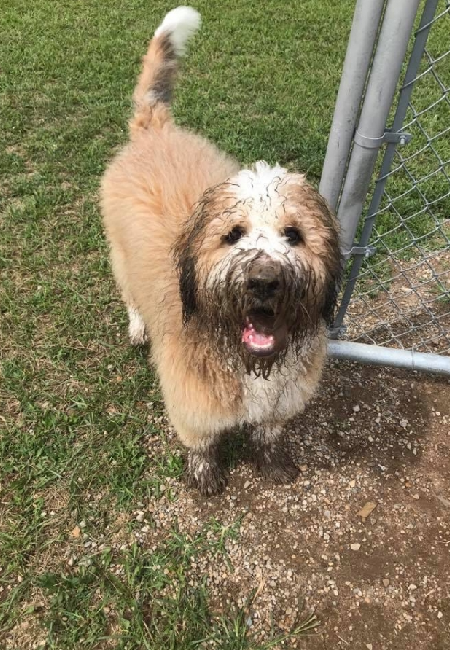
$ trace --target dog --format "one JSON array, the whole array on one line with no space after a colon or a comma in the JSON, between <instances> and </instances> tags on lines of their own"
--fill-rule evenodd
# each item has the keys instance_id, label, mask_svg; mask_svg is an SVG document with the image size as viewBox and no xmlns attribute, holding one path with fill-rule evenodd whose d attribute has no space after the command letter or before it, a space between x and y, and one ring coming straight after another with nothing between
<instances>
[{"instance_id":1,"label":"dog","mask_svg":"<svg viewBox=\"0 0 450 650\"><path fill-rule=\"evenodd\" d=\"M223 435L240 427L249 432L258 471L276 482L294 481L298 472L283 440L283 425L302 411L317 389L326 355L326 328L332 319L341 269L341 259L336 220L323 198L307 182L304 175L259 161L250 169L241 169L238 163L204 138L179 127L173 121L170 105L179 59L185 52L187 42L200 26L200 15L191 7L178 7L167 14L150 42L134 94L134 113L129 123L129 142L106 169L101 186L101 207L114 275L129 314L129 338L135 346L149 341L169 417L182 443L188 448L187 480L205 496L221 492L227 480L219 459L218 444Z\"/></svg>"}]
</instances>

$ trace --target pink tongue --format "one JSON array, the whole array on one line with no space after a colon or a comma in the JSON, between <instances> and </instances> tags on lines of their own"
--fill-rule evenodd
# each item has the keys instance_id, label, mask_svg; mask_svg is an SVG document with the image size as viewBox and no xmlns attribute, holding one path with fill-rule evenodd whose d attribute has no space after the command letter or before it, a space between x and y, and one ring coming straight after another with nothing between
<instances>
[{"instance_id":1,"label":"pink tongue","mask_svg":"<svg viewBox=\"0 0 450 650\"><path fill-rule=\"evenodd\" d=\"M268 344L273 341L273 336L264 334L260 332L258 332L250 326L246 326L243 331L242 337L242 341L246 343L253 343L259 346L269 345ZM252 336L252 340L250 340L250 336Z\"/></svg>"},{"instance_id":2,"label":"pink tongue","mask_svg":"<svg viewBox=\"0 0 450 650\"><path fill-rule=\"evenodd\" d=\"M272 337L270 337L261 333L255 332L253 334L253 341L258 345L266 345L270 342L272 341Z\"/></svg>"}]
</instances>

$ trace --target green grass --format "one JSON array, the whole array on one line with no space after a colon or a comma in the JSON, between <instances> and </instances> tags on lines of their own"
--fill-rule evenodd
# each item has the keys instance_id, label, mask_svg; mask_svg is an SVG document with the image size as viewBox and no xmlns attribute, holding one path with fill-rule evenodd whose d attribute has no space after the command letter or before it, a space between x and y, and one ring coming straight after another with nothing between
<instances>
[{"instance_id":1,"label":"green grass","mask_svg":"<svg viewBox=\"0 0 450 650\"><path fill-rule=\"evenodd\" d=\"M313 615L289 634L276 636L266 643L253 643L247 622L246 607L237 609L226 616L212 616L208 604L207 591L198 576L191 576L190 560L212 543L203 535L192 538L174 532L155 552L147 553L134 544L126 554L113 559L109 549L102 552L91 565L82 568L78 575L48 574L39 579L40 586L50 595L50 607L44 623L49 629L48 648L72 647L97 648L101 641L114 640L117 648L131 648L187 650L198 647L207 647L219 650L234 650L250 648L265 650L282 641L312 629L318 624ZM222 539L230 534L230 530L222 531ZM212 545L215 552L220 550L214 540ZM212 530L216 526L211 522Z\"/></svg>"},{"instance_id":2,"label":"green grass","mask_svg":"<svg viewBox=\"0 0 450 650\"><path fill-rule=\"evenodd\" d=\"M243 609L235 608L225 615L215 612L206 586L198 574L190 585L191 559L211 550L226 556L224 539L237 532L215 521L191 539L172 527L154 552L136 544L121 549L111 544L111 531L122 516L128 523L139 504L177 495L166 483L182 474L182 450L166 435L160 394L144 354L130 349L126 340L126 317L111 277L97 201L99 179L114 150L125 141L133 86L148 38L170 6L167 2L87 0L81 3L44 0L8 0L0 13L0 184L0 312L1 316L0 441L0 645L27 620L48 648L192 649L206 646L228 650L267 648L280 642L277 631L261 645L250 636ZM251 1L238 0L225 8L221 1L196 2L205 24L186 61L173 108L178 122L207 135L245 164L261 158L305 171L318 183L354 5L353 0L305 0L298 6L285 0ZM87 534L104 541L102 549L71 567L66 554L78 546L68 533L82 520ZM297 636L316 623L312 621L292 631Z\"/></svg>"}]
</instances>

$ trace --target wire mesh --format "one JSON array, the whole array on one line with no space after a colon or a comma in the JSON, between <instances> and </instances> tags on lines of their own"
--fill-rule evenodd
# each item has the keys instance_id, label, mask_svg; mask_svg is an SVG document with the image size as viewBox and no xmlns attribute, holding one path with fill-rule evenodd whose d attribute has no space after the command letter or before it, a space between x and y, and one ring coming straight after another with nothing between
<instances>
[{"instance_id":1,"label":"wire mesh","mask_svg":"<svg viewBox=\"0 0 450 650\"><path fill-rule=\"evenodd\" d=\"M371 222L376 217L368 246L375 249L375 255L364 261L360 269L357 284L344 321L347 338L356 341L428 352L450 353L450 37L450 2L441 0L434 18L422 28L430 29L427 44L422 56L419 70L415 77L402 131L411 134L411 141L404 146L397 145L393 163L388 173L378 177L375 187L381 183L384 188L381 200L375 212L366 214L365 220Z\"/></svg>"}]
</instances>

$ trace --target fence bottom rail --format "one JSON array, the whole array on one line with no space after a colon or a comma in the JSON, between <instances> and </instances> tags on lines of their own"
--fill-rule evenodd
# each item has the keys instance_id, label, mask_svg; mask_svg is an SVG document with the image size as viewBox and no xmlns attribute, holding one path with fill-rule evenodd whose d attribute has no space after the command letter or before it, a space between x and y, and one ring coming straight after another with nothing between
<instances>
[{"instance_id":1,"label":"fence bottom rail","mask_svg":"<svg viewBox=\"0 0 450 650\"><path fill-rule=\"evenodd\" d=\"M353 361L366 365L385 366L434 373L444 375L450 377L450 356L439 355L439 354L417 352L409 350L388 348L374 345L358 343L347 341L336 341L330 340L328 343L328 354L330 358Z\"/></svg>"}]
</instances>

